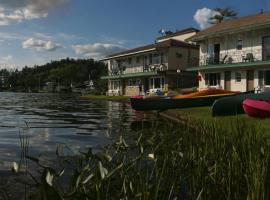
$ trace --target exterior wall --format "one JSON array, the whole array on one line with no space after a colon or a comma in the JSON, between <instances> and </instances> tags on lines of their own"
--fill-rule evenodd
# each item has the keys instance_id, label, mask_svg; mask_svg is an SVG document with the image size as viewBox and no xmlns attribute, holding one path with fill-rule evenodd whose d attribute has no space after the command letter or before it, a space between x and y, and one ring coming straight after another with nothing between
<instances>
[{"instance_id":1,"label":"exterior wall","mask_svg":"<svg viewBox=\"0 0 270 200\"><path fill-rule=\"evenodd\" d=\"M139 92L139 87L137 86L126 86L125 91L125 95L128 96L134 96L139 95L140 91Z\"/></svg>"},{"instance_id":2,"label":"exterior wall","mask_svg":"<svg viewBox=\"0 0 270 200\"><path fill-rule=\"evenodd\" d=\"M195 73L188 73L190 74L169 75L168 78L168 89L181 89L194 87L198 87L197 74Z\"/></svg>"},{"instance_id":3,"label":"exterior wall","mask_svg":"<svg viewBox=\"0 0 270 200\"><path fill-rule=\"evenodd\" d=\"M232 33L213 38L210 38L200 42L200 57L199 64L200 66L211 64L207 62L207 58L212 57L214 53L213 44L220 44L220 61L224 60L226 64L226 59L230 58L230 63L242 63L246 61L242 58L245 58L247 54L251 53L254 57L254 61L259 61L263 60L263 52L262 41L264 36L270 36L270 27L262 29L237 33ZM254 89L259 88L258 71L267 69L267 67L260 67L255 65L251 68L243 67L236 69L225 68L218 70L210 70L206 73L217 72L221 72L221 79L220 86L224 89L225 82L224 77L225 71L231 71L231 87L230 87L232 91L239 91L243 92L247 91L247 70L249 69L254 70L254 80L253 78ZM200 71L200 67L198 68L199 72L198 74L201 78L201 81L199 81L199 88L200 90L204 89L208 87L205 83L205 71ZM243 45L241 50L237 50L237 43L238 39L243 41ZM236 72L241 73L241 81L239 82L236 81ZM211 63L217 66L224 63ZM208 47L212 45L212 50Z\"/></svg>"},{"instance_id":4,"label":"exterior wall","mask_svg":"<svg viewBox=\"0 0 270 200\"><path fill-rule=\"evenodd\" d=\"M124 95L123 94L123 89L122 80L118 79L115 80L108 80L108 90L107 95L112 96ZM115 81L119 81L119 85L116 89L113 85L113 82Z\"/></svg>"},{"instance_id":5,"label":"exterior wall","mask_svg":"<svg viewBox=\"0 0 270 200\"><path fill-rule=\"evenodd\" d=\"M161 64L165 66L164 71L168 71L166 72L158 72L159 75L151 77L135 77L129 79L119 79L121 82L116 89L114 83L115 80L108 80L108 95L121 95L134 96L140 94L140 87L136 82L137 78L141 80L142 87L142 91L147 91L154 92L157 88L151 89L149 79L156 77L164 77L164 87L160 89L166 92L170 88L174 88L178 87L183 88L192 87L196 86L196 75L193 74L192 77L186 75L187 71L185 74L177 73L177 69L184 70L191 65L190 63L195 61L198 65L198 59L199 55L198 49L194 48L180 47L171 47L167 48L164 48L153 51L144 52L135 55L116 58L106 61L108 68L109 76L113 75L128 74L144 72L148 71L157 70L161 65ZM171 73L174 72L177 78L172 78ZM156 55L160 55L163 54L163 61L161 61L161 56L154 56ZM150 60L151 56L152 54L152 63ZM175 84L179 81L176 87ZM168 76L167 72L170 74Z\"/></svg>"},{"instance_id":6,"label":"exterior wall","mask_svg":"<svg viewBox=\"0 0 270 200\"><path fill-rule=\"evenodd\" d=\"M191 67L195 65L198 65L199 56L199 52L198 49L192 48L183 48L185 47L178 48L172 47L174 48L170 48L168 58L169 58L168 67L169 70L176 70L178 69L183 70L189 67Z\"/></svg>"},{"instance_id":7,"label":"exterior wall","mask_svg":"<svg viewBox=\"0 0 270 200\"><path fill-rule=\"evenodd\" d=\"M181 40L179 41L184 41L188 38L189 38L197 33L195 32L190 32L192 33L181 34L183 35L178 35L162 39L157 40L157 42L160 42L165 41L170 39Z\"/></svg>"},{"instance_id":8,"label":"exterior wall","mask_svg":"<svg viewBox=\"0 0 270 200\"><path fill-rule=\"evenodd\" d=\"M247 89L246 72L247 74L246 70L234 70L232 71L231 72L231 91L236 91L245 92ZM238 72L241 73L241 82L238 82L237 83L235 75L237 71Z\"/></svg>"},{"instance_id":9,"label":"exterior wall","mask_svg":"<svg viewBox=\"0 0 270 200\"><path fill-rule=\"evenodd\" d=\"M243 92L247 91L247 70L243 69L238 69L240 70L235 69L237 70L231 70L231 91L238 91ZM203 90L204 89L209 88L205 83L205 73L218 72L222 73L221 74L220 88L222 89L226 89L225 88L224 71L213 71L209 72L199 72L199 76L201 76L201 81L199 81L199 90ZM254 89L259 88L258 71L264 69L257 69L259 70L254 70ZM236 79L235 74L236 76L236 72L242 73L241 74L241 82L237 82ZM228 71L230 70L225 70Z\"/></svg>"},{"instance_id":10,"label":"exterior wall","mask_svg":"<svg viewBox=\"0 0 270 200\"><path fill-rule=\"evenodd\" d=\"M164 64L167 68L168 64L168 54L166 49L161 50L163 51L154 51L146 53L129 56L122 58L117 59L113 59L108 62L108 68L109 74L112 74L113 69L120 71L120 70L124 68L126 69L121 72L124 74L137 73L142 72L146 69L156 65L159 67L161 65L159 64ZM160 54L163 54L163 62L161 63L161 58ZM150 55L152 55L152 64L150 61Z\"/></svg>"},{"instance_id":11,"label":"exterior wall","mask_svg":"<svg viewBox=\"0 0 270 200\"><path fill-rule=\"evenodd\" d=\"M232 58L232 63L237 63L242 62L242 57L247 55L248 53L252 53L256 61L257 60L262 60L262 37L266 36L270 36L270 29L268 28L269 29L264 29L239 33L227 35L205 40L205 41L199 43L200 45L200 65L205 65L206 63L206 58L211 56L211 52L209 50L209 46L212 45L216 44L220 44L220 59L224 58L225 55L227 55L227 58ZM237 50L236 47L238 39L243 41L243 46L242 50Z\"/></svg>"},{"instance_id":12,"label":"exterior wall","mask_svg":"<svg viewBox=\"0 0 270 200\"><path fill-rule=\"evenodd\" d=\"M199 71L198 75L202 78L201 79L199 82L199 90L203 90L209 88L209 87L212 88L219 88L224 89L224 73L223 71L219 71L203 72ZM220 73L220 85L216 87L212 86L210 86L206 85L205 80L205 73Z\"/></svg>"}]
</instances>

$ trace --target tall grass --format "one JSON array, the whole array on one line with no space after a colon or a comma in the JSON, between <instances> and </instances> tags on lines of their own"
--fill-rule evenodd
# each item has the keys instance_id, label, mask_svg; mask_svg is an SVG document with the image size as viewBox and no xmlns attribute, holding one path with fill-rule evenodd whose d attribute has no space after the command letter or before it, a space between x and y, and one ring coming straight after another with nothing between
<instances>
[{"instance_id":1,"label":"tall grass","mask_svg":"<svg viewBox=\"0 0 270 200\"><path fill-rule=\"evenodd\" d=\"M219 122L208 123L191 121L186 125L162 121L153 124L149 127L137 132L137 139L133 141L127 140L128 133L118 133L120 138L111 145L105 146L102 152L94 154L90 148L87 152L82 152L82 156L73 160L67 159L65 166L68 171L69 182L61 186L58 179L65 174L63 169L57 171L51 167L41 165L38 159L29 157L33 161L42 169L42 175L38 184L35 197L39 196L42 199L114 199L140 199L144 200L153 199L221 199L232 200L237 199L260 200L269 199L270 179L270 148L269 139L265 134L265 130L250 126L242 120L231 121L230 129Z\"/></svg>"}]
</instances>

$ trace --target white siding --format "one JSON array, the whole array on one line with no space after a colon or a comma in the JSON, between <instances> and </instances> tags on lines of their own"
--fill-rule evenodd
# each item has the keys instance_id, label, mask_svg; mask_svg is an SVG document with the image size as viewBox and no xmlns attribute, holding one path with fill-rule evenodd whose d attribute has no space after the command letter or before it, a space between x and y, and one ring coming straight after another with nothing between
<instances>
[{"instance_id":1,"label":"white siding","mask_svg":"<svg viewBox=\"0 0 270 200\"><path fill-rule=\"evenodd\" d=\"M224 58L225 55L227 55L227 58L232 58L232 62L235 63L242 62L242 57L247 55L245 54L250 53L252 53L256 61L257 60L262 60L262 38L265 36L270 36L270 29L262 29L260 30L252 31L234 34L231 34L206 40L200 43L200 65L202 65L206 64L205 62L206 58L210 56L209 54L208 56L208 47L209 45L220 44L220 59ZM243 40L243 46L242 50L238 50L236 49L236 45L238 40Z\"/></svg>"}]
</instances>

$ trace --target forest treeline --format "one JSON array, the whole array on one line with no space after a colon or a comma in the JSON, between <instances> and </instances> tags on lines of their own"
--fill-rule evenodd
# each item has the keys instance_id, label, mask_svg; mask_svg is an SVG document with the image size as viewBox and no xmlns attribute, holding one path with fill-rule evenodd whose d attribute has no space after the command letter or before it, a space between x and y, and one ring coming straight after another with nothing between
<instances>
[{"instance_id":1,"label":"forest treeline","mask_svg":"<svg viewBox=\"0 0 270 200\"><path fill-rule=\"evenodd\" d=\"M90 78L93 82L96 91L103 92L107 90L107 86L106 81L100 79L101 76L107 74L107 69L104 63L90 59L75 59L67 58L57 61L52 61L49 63L42 65L37 65L33 67L29 67L25 66L22 70L12 70L4 69L0 70L0 89L2 90L23 91L21 92L30 91L34 92L41 90L49 85L54 89L60 86L68 88L71 87L75 88L83 87Z\"/></svg>"}]
</instances>

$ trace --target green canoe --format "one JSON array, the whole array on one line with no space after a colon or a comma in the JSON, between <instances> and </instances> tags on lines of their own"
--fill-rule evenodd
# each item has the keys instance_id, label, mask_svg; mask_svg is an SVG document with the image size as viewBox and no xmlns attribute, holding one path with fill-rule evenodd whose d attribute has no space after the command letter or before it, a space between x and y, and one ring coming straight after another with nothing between
<instances>
[{"instance_id":1,"label":"green canoe","mask_svg":"<svg viewBox=\"0 0 270 200\"><path fill-rule=\"evenodd\" d=\"M216 100L225 96L232 95L236 95L234 94L221 94L219 95L213 95L197 97L189 98L178 99L164 98L146 98L144 99L130 98L130 102L133 109L136 110L140 111L155 110L161 111L169 109L190 108L190 107L211 106L215 100Z\"/></svg>"},{"instance_id":2,"label":"green canoe","mask_svg":"<svg viewBox=\"0 0 270 200\"><path fill-rule=\"evenodd\" d=\"M245 99L247 98L251 99L270 100L270 92L261 93L257 94L246 92L248 93L243 93L228 97L224 97L217 100L213 103L212 110L212 116L227 116L232 115L243 114L244 112L242 104Z\"/></svg>"}]
</instances>

